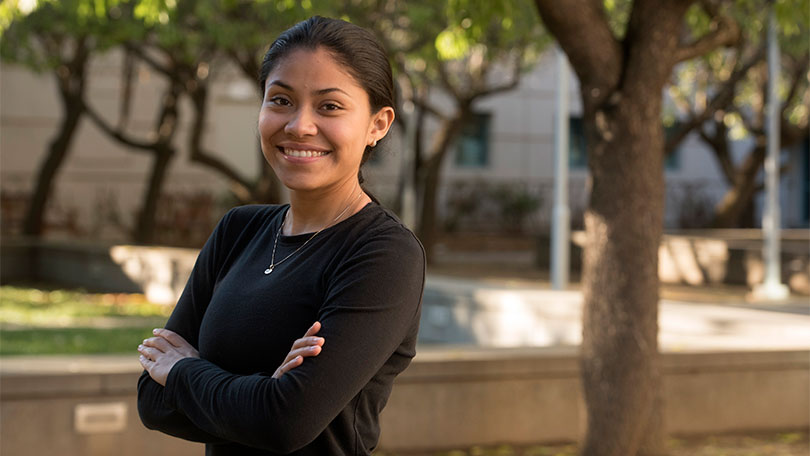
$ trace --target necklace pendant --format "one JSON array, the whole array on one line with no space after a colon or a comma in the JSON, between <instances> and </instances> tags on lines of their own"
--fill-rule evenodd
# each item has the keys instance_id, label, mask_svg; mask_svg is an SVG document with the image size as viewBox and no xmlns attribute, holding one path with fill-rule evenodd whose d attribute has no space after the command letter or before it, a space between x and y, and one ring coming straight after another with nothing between
<instances>
[{"instance_id":1,"label":"necklace pendant","mask_svg":"<svg viewBox=\"0 0 810 456\"><path fill-rule=\"evenodd\" d=\"M266 275L269 275L271 272L272 274L272 272L274 268L272 267L268 268L264 271L265 276Z\"/></svg>"}]
</instances>

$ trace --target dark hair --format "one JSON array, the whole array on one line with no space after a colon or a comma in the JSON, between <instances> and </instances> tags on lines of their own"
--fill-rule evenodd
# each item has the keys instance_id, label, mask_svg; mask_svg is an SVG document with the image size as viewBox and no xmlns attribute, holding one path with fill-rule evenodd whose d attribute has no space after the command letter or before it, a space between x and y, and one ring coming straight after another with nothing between
<instances>
[{"instance_id":1,"label":"dark hair","mask_svg":"<svg viewBox=\"0 0 810 456\"><path fill-rule=\"evenodd\" d=\"M318 16L314 16L296 24L282 33L270 46L263 59L259 75L259 83L263 94L267 78L276 66L293 51L301 48L315 50L320 47L330 52L333 56L359 84L368 94L372 115L384 107L395 109L395 94L391 67L385 50L372 33L361 27L342 20ZM369 159L375 148L371 146L366 146L361 161L361 167ZM362 171L357 175L361 184L363 183Z\"/></svg>"}]
</instances>

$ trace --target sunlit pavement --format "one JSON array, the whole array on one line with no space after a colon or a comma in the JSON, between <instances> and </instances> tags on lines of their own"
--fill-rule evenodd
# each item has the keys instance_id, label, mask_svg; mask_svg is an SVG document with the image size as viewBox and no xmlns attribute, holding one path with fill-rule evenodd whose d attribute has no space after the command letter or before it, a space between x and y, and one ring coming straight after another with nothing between
<instances>
[{"instance_id":1,"label":"sunlit pavement","mask_svg":"<svg viewBox=\"0 0 810 456\"><path fill-rule=\"evenodd\" d=\"M577 346L581 341L582 293L577 290L555 291L541 285L499 283L435 276L429 277L426 287L420 338L425 343L469 344L487 347L544 346ZM794 297L782 303L747 302L743 299L735 300L726 296L717 303L706 302L703 298L694 301L661 299L659 309L659 343L661 351L775 350L810 349L810 300L806 297Z\"/></svg>"}]
</instances>

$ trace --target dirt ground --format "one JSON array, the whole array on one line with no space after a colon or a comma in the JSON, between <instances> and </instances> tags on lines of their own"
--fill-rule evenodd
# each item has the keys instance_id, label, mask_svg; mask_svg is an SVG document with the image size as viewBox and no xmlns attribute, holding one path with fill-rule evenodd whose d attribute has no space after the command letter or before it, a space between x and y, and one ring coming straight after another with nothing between
<instances>
[{"instance_id":1,"label":"dirt ground","mask_svg":"<svg viewBox=\"0 0 810 456\"><path fill-rule=\"evenodd\" d=\"M808 431L742 434L671 438L667 442L668 456L810 456L810 440L808 440ZM524 447L517 447L506 445L487 447L476 447L460 450L413 453L376 452L376 456L578 456L577 444L539 445Z\"/></svg>"},{"instance_id":2,"label":"dirt ground","mask_svg":"<svg viewBox=\"0 0 810 456\"><path fill-rule=\"evenodd\" d=\"M678 439L671 439L669 447L672 456L810 456L810 443L807 430L802 432L766 433L760 433L748 435L736 435L712 436L700 438Z\"/></svg>"}]
</instances>

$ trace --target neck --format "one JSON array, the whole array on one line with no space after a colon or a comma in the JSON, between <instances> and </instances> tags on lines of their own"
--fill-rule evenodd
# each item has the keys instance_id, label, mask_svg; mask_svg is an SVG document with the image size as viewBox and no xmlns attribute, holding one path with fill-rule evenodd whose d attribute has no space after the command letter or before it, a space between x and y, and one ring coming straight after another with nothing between
<instances>
[{"instance_id":1,"label":"neck","mask_svg":"<svg viewBox=\"0 0 810 456\"><path fill-rule=\"evenodd\" d=\"M286 225L283 229L283 235L294 235L318 231L347 218L357 212L369 202L370 198L365 194L357 181L344 184L339 188L324 192L313 192L291 191L290 196L290 213Z\"/></svg>"}]
</instances>

